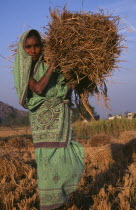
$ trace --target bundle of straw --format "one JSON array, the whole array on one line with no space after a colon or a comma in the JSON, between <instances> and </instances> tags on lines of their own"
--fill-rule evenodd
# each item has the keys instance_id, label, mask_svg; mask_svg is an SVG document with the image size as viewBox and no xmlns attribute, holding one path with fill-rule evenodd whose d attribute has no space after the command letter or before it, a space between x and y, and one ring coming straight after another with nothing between
<instances>
[{"instance_id":1,"label":"bundle of straw","mask_svg":"<svg viewBox=\"0 0 136 210\"><path fill-rule=\"evenodd\" d=\"M58 65L57 67L62 74L63 74L67 81L78 84L76 88L77 91L80 96L85 94L92 95L96 92L101 93L106 97L107 91L105 81L107 76L110 76L117 66L118 58L120 54L122 49L121 42L123 38L118 32L119 16L104 15L103 11L100 11L100 13L94 13L77 12L73 13L64 9L63 11L55 10L51 10L50 13L52 20L48 28L45 28L45 33L46 35L44 49L44 59L47 63L55 57L58 61Z\"/></svg>"}]
</instances>

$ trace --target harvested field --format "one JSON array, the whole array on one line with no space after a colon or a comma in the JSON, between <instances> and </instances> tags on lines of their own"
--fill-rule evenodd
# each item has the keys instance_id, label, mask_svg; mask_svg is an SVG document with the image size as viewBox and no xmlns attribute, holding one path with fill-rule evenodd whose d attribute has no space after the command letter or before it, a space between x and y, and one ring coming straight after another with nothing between
<instances>
[{"instance_id":1,"label":"harvested field","mask_svg":"<svg viewBox=\"0 0 136 210\"><path fill-rule=\"evenodd\" d=\"M118 209L123 210L134 210L136 205L136 175L135 171L136 165L136 131L125 131L120 134L118 138L105 134L96 135L86 141L80 139L80 141L85 147L86 154L85 161L85 171L83 177L77 190L69 199L69 202L64 207L59 209L70 210L110 210ZM0 209L10 210L8 209L18 210L39 209L39 199L37 189L37 185L36 164L34 158L34 153L32 139L30 135L24 136L16 136L4 138L1 137L0 146L0 195Z\"/></svg>"}]
</instances>

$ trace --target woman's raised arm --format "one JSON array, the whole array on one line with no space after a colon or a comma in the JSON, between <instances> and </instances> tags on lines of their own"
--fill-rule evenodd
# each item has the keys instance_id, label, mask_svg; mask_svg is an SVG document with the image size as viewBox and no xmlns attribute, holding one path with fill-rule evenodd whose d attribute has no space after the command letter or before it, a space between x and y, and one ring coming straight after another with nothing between
<instances>
[{"instance_id":1,"label":"woman's raised arm","mask_svg":"<svg viewBox=\"0 0 136 210\"><path fill-rule=\"evenodd\" d=\"M36 94L40 95L47 86L52 75L54 67L55 67L55 63L57 62L52 62L48 68L44 76L38 81L37 82L34 78L30 77L29 83L29 87L31 91L35 92Z\"/></svg>"}]
</instances>

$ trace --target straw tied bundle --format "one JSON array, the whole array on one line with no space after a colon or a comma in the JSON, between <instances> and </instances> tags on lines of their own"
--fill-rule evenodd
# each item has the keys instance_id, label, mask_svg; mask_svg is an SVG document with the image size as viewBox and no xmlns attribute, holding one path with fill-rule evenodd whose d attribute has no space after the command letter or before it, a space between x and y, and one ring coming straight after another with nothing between
<instances>
[{"instance_id":1,"label":"straw tied bundle","mask_svg":"<svg viewBox=\"0 0 136 210\"><path fill-rule=\"evenodd\" d=\"M105 102L107 99L107 89L105 83L106 77L110 76L117 66L118 58L120 54L123 47L120 43L124 39L118 32L119 17L108 16L103 14L103 12L97 13L91 13L79 12L73 13L68 11L64 9L62 12L55 10L51 10L50 13L52 21L49 25L48 29L45 27L45 34L46 34L44 50L44 59L47 63L52 59L56 58L58 62L57 64L57 68L64 76L68 82L76 84L76 92L87 110L91 114L87 105L88 101L88 97L95 93L103 95Z\"/></svg>"}]
</instances>

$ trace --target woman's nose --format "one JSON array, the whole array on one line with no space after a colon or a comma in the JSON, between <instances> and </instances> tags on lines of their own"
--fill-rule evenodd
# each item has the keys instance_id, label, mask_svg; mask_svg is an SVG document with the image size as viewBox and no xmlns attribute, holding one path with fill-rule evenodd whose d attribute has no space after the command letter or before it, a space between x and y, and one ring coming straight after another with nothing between
<instances>
[{"instance_id":1,"label":"woman's nose","mask_svg":"<svg viewBox=\"0 0 136 210\"><path fill-rule=\"evenodd\" d=\"M35 47L33 45L31 48L31 52L34 53L35 53Z\"/></svg>"}]
</instances>

